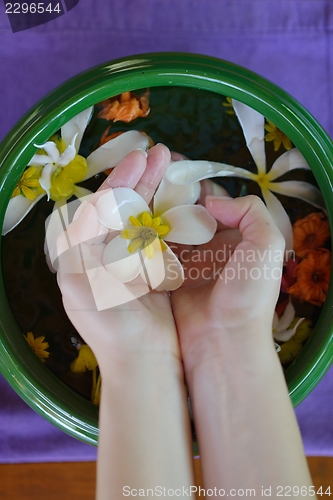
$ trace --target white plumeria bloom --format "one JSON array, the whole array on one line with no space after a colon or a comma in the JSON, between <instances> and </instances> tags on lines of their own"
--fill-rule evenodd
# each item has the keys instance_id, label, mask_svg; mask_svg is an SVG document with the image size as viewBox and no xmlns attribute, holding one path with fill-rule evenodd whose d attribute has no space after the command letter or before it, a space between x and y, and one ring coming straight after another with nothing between
<instances>
[{"instance_id":1,"label":"white plumeria bloom","mask_svg":"<svg viewBox=\"0 0 333 500\"><path fill-rule=\"evenodd\" d=\"M2 232L3 236L16 227L40 199L46 195L55 201L55 209L66 203L67 199L74 195L81 198L91 192L87 189L77 186L76 183L83 181L107 169L115 166L130 152L137 149L147 149L149 144L149 138L140 132L134 130L126 132L109 141L91 153L86 159L78 155L82 138L93 111L93 106L78 114L61 128L61 141L56 142L51 140L42 145L34 145L39 149L44 150L45 154L35 154L27 165L42 169L39 181L41 188L37 190L35 199L30 199L22 194L12 197L9 202L5 216ZM64 180L58 174L65 173L67 168L68 174Z\"/></svg>"},{"instance_id":2,"label":"white plumeria bloom","mask_svg":"<svg viewBox=\"0 0 333 500\"><path fill-rule=\"evenodd\" d=\"M102 259L104 265L122 284L132 281L140 274L145 281L148 274L150 282L156 276L160 276L163 268L163 279L151 287L159 291L164 290L172 291L180 287L184 280L184 270L177 257L165 241L180 244L192 244L197 245L206 243L212 239L215 233L217 225L216 221L202 205L193 205L200 195L200 183L195 183L187 188L173 186L163 179L153 199L153 210L151 210L143 198L133 190L126 188L116 188L101 195L95 205L99 222L111 231L120 231L105 246ZM143 273L143 263L145 270Z\"/></svg>"},{"instance_id":3,"label":"white plumeria bloom","mask_svg":"<svg viewBox=\"0 0 333 500\"><path fill-rule=\"evenodd\" d=\"M257 167L257 173L253 173L243 168L233 166L226 164L208 161L193 161L189 160L179 161L168 168L167 178L171 183L179 185L187 185L207 178L232 176L252 180L258 183L267 207L284 237L286 242L286 256L293 247L293 236L291 222L283 206L274 193L298 198L320 208L325 207L321 192L314 186L306 182L294 180L279 182L275 182L277 178L294 169L306 169L310 168L299 151L294 148L281 155L273 164L271 168L267 171L265 150L264 131L265 117L255 110L233 99L233 106L243 131L247 146Z\"/></svg>"},{"instance_id":4,"label":"white plumeria bloom","mask_svg":"<svg viewBox=\"0 0 333 500\"><path fill-rule=\"evenodd\" d=\"M275 311L273 319L273 336L275 340L285 342L289 340L295 334L297 329L299 325L303 322L304 318L300 318L292 328L289 328L295 317L295 311L294 307L290 300L284 312L280 318Z\"/></svg>"}]
</instances>

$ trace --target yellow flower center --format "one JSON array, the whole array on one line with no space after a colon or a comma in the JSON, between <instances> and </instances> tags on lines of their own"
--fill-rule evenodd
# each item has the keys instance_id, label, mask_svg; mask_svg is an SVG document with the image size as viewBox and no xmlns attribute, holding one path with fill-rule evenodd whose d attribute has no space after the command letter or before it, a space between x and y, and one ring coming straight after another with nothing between
<instances>
[{"instance_id":1,"label":"yellow flower center","mask_svg":"<svg viewBox=\"0 0 333 500\"><path fill-rule=\"evenodd\" d=\"M53 174L51 180L50 197L54 202L62 199L68 200L74 193L75 189L75 184L85 179L88 168L86 160L81 155L76 155L74 159L65 166L57 168Z\"/></svg>"},{"instance_id":2,"label":"yellow flower center","mask_svg":"<svg viewBox=\"0 0 333 500\"><path fill-rule=\"evenodd\" d=\"M262 190L269 189L270 183L269 177L268 177L267 173L263 173L261 174L254 174L253 177L254 179L258 184Z\"/></svg>"},{"instance_id":3,"label":"yellow flower center","mask_svg":"<svg viewBox=\"0 0 333 500\"><path fill-rule=\"evenodd\" d=\"M131 254L141 249L145 250L146 255L150 258L154 258L155 250L161 249L163 251L167 248L162 239L166 236L170 230L170 227L166 224L164 224L161 217L152 217L148 212L144 212L138 217L130 216L129 219L131 225L125 229L121 231L120 236L125 239L131 240L127 248Z\"/></svg>"}]
</instances>

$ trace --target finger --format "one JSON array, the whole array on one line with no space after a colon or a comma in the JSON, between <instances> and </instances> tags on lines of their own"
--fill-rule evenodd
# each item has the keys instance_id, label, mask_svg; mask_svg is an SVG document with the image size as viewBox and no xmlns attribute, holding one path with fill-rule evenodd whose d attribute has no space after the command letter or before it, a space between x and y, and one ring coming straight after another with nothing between
<instances>
[{"instance_id":1,"label":"finger","mask_svg":"<svg viewBox=\"0 0 333 500\"><path fill-rule=\"evenodd\" d=\"M223 187L212 181L208 179L201 181L201 188L199 202L201 205L205 206L205 201L208 196L219 196L231 198L228 193ZM218 232L227 228L227 226L218 221L217 229L217 233Z\"/></svg>"},{"instance_id":2,"label":"finger","mask_svg":"<svg viewBox=\"0 0 333 500\"><path fill-rule=\"evenodd\" d=\"M233 228L239 228L242 235L243 242L249 242L256 247L261 247L265 248L271 245L283 251L285 243L283 237L263 202L259 197L252 195L233 199L208 196L206 200L206 207L210 214L223 224Z\"/></svg>"},{"instance_id":3,"label":"finger","mask_svg":"<svg viewBox=\"0 0 333 500\"><path fill-rule=\"evenodd\" d=\"M171 154L171 160L173 161L188 160L189 158L185 156L180 153L172 151Z\"/></svg>"},{"instance_id":4,"label":"finger","mask_svg":"<svg viewBox=\"0 0 333 500\"><path fill-rule=\"evenodd\" d=\"M147 165L141 177L137 182L135 189L137 193L141 195L144 200L149 204L170 162L170 152L168 148L160 143L148 150Z\"/></svg>"},{"instance_id":5,"label":"finger","mask_svg":"<svg viewBox=\"0 0 333 500\"><path fill-rule=\"evenodd\" d=\"M144 173L147 165L147 155L145 151L137 150L128 154L112 171L98 190L99 191L106 189L118 187L126 187L132 189L134 189L137 184Z\"/></svg>"},{"instance_id":6,"label":"finger","mask_svg":"<svg viewBox=\"0 0 333 500\"><path fill-rule=\"evenodd\" d=\"M96 204L99 198L103 195L105 190L118 187L126 187L132 189L134 189L144 172L147 164L147 153L142 150L136 150L126 155L123 159L111 172L95 193L93 193L89 199L89 203Z\"/></svg>"},{"instance_id":7,"label":"finger","mask_svg":"<svg viewBox=\"0 0 333 500\"><path fill-rule=\"evenodd\" d=\"M201 181L201 189L199 203L203 205L205 205L205 200L207 196L219 196L230 197L228 193L223 187L216 183L208 179Z\"/></svg>"}]
</instances>

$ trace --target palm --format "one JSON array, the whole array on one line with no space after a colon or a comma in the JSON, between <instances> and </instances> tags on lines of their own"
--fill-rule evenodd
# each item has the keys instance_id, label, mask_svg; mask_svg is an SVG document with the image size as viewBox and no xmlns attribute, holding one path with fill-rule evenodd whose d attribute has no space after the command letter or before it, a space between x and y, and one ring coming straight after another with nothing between
<instances>
[{"instance_id":1,"label":"palm","mask_svg":"<svg viewBox=\"0 0 333 500\"><path fill-rule=\"evenodd\" d=\"M207 331L211 320L213 320L212 308L215 307L213 290L217 285L219 275L223 270L227 262L230 255L241 240L240 232L236 229L229 229L221 228L210 242L197 248L186 249L178 248L178 254L181 260L183 253L186 258L183 264L185 272L185 280L182 286L178 289L171 293L171 299L173 311L180 340L183 350L188 348L197 340L196 335L201 336L201 332Z\"/></svg>"}]
</instances>

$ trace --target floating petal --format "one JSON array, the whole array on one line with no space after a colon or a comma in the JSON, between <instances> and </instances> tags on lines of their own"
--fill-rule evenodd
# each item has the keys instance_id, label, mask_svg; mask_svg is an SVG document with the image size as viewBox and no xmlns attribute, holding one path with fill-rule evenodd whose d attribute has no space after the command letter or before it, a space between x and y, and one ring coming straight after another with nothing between
<instances>
[{"instance_id":1,"label":"floating petal","mask_svg":"<svg viewBox=\"0 0 333 500\"><path fill-rule=\"evenodd\" d=\"M234 110L241 125L247 146L257 166L259 175L266 173L266 161L264 135L265 131L264 129L265 117L252 108L238 101L232 100Z\"/></svg>"},{"instance_id":2,"label":"floating petal","mask_svg":"<svg viewBox=\"0 0 333 500\"><path fill-rule=\"evenodd\" d=\"M57 163L59 159L60 155L59 151L56 145L53 141L47 141L45 144L41 145L34 144L34 146L45 151L49 157L46 163L50 162L51 158L52 162ZM38 155L43 157L45 155Z\"/></svg>"},{"instance_id":3,"label":"floating petal","mask_svg":"<svg viewBox=\"0 0 333 500\"><path fill-rule=\"evenodd\" d=\"M284 330L286 330L291 324L294 319L295 315L295 309L291 301L289 301L282 315L279 319L279 321L278 325L276 329L277 332Z\"/></svg>"},{"instance_id":4,"label":"floating petal","mask_svg":"<svg viewBox=\"0 0 333 500\"><path fill-rule=\"evenodd\" d=\"M306 182L300 181L285 181L280 183L274 182L269 184L269 188L270 190L279 194L300 199L311 204L316 207L325 209L325 205L323 197L321 193L318 188Z\"/></svg>"},{"instance_id":5,"label":"floating petal","mask_svg":"<svg viewBox=\"0 0 333 500\"><path fill-rule=\"evenodd\" d=\"M32 158L28 164L28 166L43 166L48 163L49 163L51 159L49 156L45 155L35 154Z\"/></svg>"},{"instance_id":6,"label":"floating petal","mask_svg":"<svg viewBox=\"0 0 333 500\"><path fill-rule=\"evenodd\" d=\"M40 186L46 191L49 201L50 197L51 179L55 166L51 163L49 163L44 166L41 175L39 179Z\"/></svg>"},{"instance_id":7,"label":"floating petal","mask_svg":"<svg viewBox=\"0 0 333 500\"><path fill-rule=\"evenodd\" d=\"M99 221L107 227L111 229L115 229L120 230L129 224L130 217L132 216L136 217L144 212L150 212L148 205L140 195L131 189L127 188L116 188L108 190L105 194L101 195L96 203L96 207L98 215Z\"/></svg>"},{"instance_id":8,"label":"floating petal","mask_svg":"<svg viewBox=\"0 0 333 500\"><path fill-rule=\"evenodd\" d=\"M274 338L279 341L285 342L289 340L290 338L294 336L299 325L303 322L304 318L300 318L297 322L292 328L283 330L280 330L273 333Z\"/></svg>"},{"instance_id":9,"label":"floating petal","mask_svg":"<svg viewBox=\"0 0 333 500\"><path fill-rule=\"evenodd\" d=\"M215 233L217 225L216 221L202 205L189 205L187 206L181 206L172 208L163 214L163 220L171 227L170 231L167 235L166 240L174 243L196 245L206 243L212 239Z\"/></svg>"},{"instance_id":10,"label":"floating petal","mask_svg":"<svg viewBox=\"0 0 333 500\"><path fill-rule=\"evenodd\" d=\"M275 222L282 234L285 240L286 244L285 250L287 257L292 252L293 246L293 235L292 226L288 215L283 207L281 203L274 194L267 189L262 189L262 193L268 209Z\"/></svg>"},{"instance_id":11,"label":"floating petal","mask_svg":"<svg viewBox=\"0 0 333 500\"><path fill-rule=\"evenodd\" d=\"M64 167L74 159L76 155L76 150L74 145L76 137L75 135L72 139L72 143L67 146L65 150L60 156L57 162L57 165Z\"/></svg>"},{"instance_id":12,"label":"floating petal","mask_svg":"<svg viewBox=\"0 0 333 500\"><path fill-rule=\"evenodd\" d=\"M93 106L85 110L74 117L61 127L61 136L67 145L68 144L72 143L72 138L76 135L74 146L77 154L78 153L83 135L86 128L92 115L93 111Z\"/></svg>"},{"instance_id":13,"label":"floating petal","mask_svg":"<svg viewBox=\"0 0 333 500\"><path fill-rule=\"evenodd\" d=\"M35 205L46 194L44 193L31 200L21 195L16 196L10 199L7 208L4 219L2 230L2 235L6 234L16 227L30 211Z\"/></svg>"},{"instance_id":14,"label":"floating petal","mask_svg":"<svg viewBox=\"0 0 333 500\"><path fill-rule=\"evenodd\" d=\"M294 148L280 155L273 164L271 169L267 174L267 179L271 181L279 177L292 170L297 169L305 169L309 170L310 168L305 159L298 149Z\"/></svg>"},{"instance_id":15,"label":"floating petal","mask_svg":"<svg viewBox=\"0 0 333 500\"><path fill-rule=\"evenodd\" d=\"M194 182L187 186L183 185L181 186L175 185L171 183L164 177L161 182L154 196L154 213L159 215L163 213L173 207L181 205L194 204L198 199L200 195L200 182Z\"/></svg>"},{"instance_id":16,"label":"floating petal","mask_svg":"<svg viewBox=\"0 0 333 500\"><path fill-rule=\"evenodd\" d=\"M198 160L194 161L190 160L181 160L171 164L168 169L165 175L166 179L172 184L186 186L198 181L209 178L216 177L235 176L249 179L253 179L253 174L245 169L226 164L202 160Z\"/></svg>"},{"instance_id":17,"label":"floating petal","mask_svg":"<svg viewBox=\"0 0 333 500\"><path fill-rule=\"evenodd\" d=\"M148 137L140 132L132 130L122 134L115 138L109 141L89 155L87 159L88 171L85 180L109 168L113 168L115 166L129 153L135 150L140 149L146 150L149 145L149 141Z\"/></svg>"}]
</instances>

